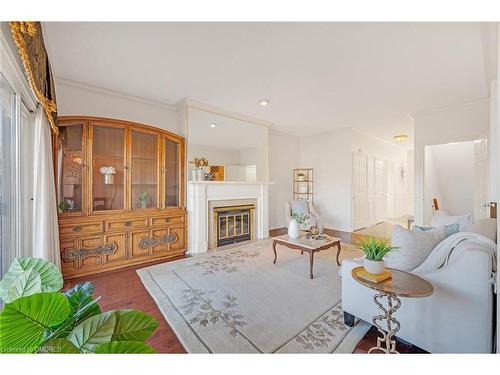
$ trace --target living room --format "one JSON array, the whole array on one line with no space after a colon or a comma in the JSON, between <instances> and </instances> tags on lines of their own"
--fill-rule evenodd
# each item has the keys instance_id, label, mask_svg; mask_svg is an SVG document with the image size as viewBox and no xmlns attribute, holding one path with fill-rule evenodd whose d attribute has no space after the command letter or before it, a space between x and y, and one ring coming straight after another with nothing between
<instances>
[{"instance_id":1,"label":"living room","mask_svg":"<svg viewBox=\"0 0 500 375\"><path fill-rule=\"evenodd\" d=\"M96 22L49 22L0 21L2 113L0 176L2 219L0 271L0 353L131 354L231 353L344 354L490 354L498 352L496 293L498 171L497 22Z\"/></svg>"}]
</instances>

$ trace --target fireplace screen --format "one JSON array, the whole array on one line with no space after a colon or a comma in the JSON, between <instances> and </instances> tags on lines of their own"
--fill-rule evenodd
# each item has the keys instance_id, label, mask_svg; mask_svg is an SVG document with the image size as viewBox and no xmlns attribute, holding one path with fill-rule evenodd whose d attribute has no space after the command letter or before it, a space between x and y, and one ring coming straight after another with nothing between
<instances>
[{"instance_id":1,"label":"fireplace screen","mask_svg":"<svg viewBox=\"0 0 500 375\"><path fill-rule=\"evenodd\" d=\"M214 209L215 215L217 246L221 246L248 240L252 239L252 222L254 205L249 206L221 207Z\"/></svg>"}]
</instances>

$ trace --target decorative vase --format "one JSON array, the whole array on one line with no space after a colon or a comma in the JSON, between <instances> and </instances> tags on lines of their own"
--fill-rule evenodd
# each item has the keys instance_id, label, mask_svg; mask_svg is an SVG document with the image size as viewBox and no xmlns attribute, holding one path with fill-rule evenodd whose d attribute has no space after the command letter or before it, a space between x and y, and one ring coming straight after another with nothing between
<instances>
[{"instance_id":1,"label":"decorative vase","mask_svg":"<svg viewBox=\"0 0 500 375\"><path fill-rule=\"evenodd\" d=\"M197 169L193 169L192 172L192 181L197 181L198 175Z\"/></svg>"},{"instance_id":2,"label":"decorative vase","mask_svg":"<svg viewBox=\"0 0 500 375\"><path fill-rule=\"evenodd\" d=\"M147 202L145 201L141 201L140 204L141 208L147 208Z\"/></svg>"},{"instance_id":3,"label":"decorative vase","mask_svg":"<svg viewBox=\"0 0 500 375\"><path fill-rule=\"evenodd\" d=\"M288 230L288 234L289 238L296 239L300 237L300 228L298 222L294 219L292 219L289 224Z\"/></svg>"},{"instance_id":4,"label":"decorative vase","mask_svg":"<svg viewBox=\"0 0 500 375\"><path fill-rule=\"evenodd\" d=\"M382 274L385 270L385 264L383 260L382 261L378 261L370 260L366 258L364 258L364 267L366 271L372 274Z\"/></svg>"},{"instance_id":5,"label":"decorative vase","mask_svg":"<svg viewBox=\"0 0 500 375\"><path fill-rule=\"evenodd\" d=\"M305 176L303 175L299 175L298 177L298 181L304 181L305 180Z\"/></svg>"},{"instance_id":6,"label":"decorative vase","mask_svg":"<svg viewBox=\"0 0 500 375\"><path fill-rule=\"evenodd\" d=\"M203 181L204 173L205 173L203 169L201 168L199 168L195 171L197 171L197 181Z\"/></svg>"}]
</instances>

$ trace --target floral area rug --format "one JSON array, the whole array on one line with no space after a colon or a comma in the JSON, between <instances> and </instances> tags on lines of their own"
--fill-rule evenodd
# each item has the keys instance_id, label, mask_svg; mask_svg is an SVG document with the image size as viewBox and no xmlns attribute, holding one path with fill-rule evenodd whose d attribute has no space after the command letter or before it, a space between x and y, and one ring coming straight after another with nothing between
<instances>
[{"instance_id":1,"label":"floral area rug","mask_svg":"<svg viewBox=\"0 0 500 375\"><path fill-rule=\"evenodd\" d=\"M144 268L137 271L143 283L158 305L161 311L189 353L351 353L358 342L368 330L369 325L360 321L352 328L344 324L341 306L341 282L334 249L325 250L315 254L314 269L314 279L309 279L309 255L277 245L278 261L273 265L272 240L264 240L221 251L212 252L176 261ZM354 246L343 244L344 258L351 252L356 255Z\"/></svg>"}]
</instances>

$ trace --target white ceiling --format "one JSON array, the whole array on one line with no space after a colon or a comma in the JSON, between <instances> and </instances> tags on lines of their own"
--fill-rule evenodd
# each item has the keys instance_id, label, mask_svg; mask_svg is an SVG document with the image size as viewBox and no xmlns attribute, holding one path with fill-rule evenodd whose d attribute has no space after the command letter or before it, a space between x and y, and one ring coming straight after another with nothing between
<instances>
[{"instance_id":1,"label":"white ceiling","mask_svg":"<svg viewBox=\"0 0 500 375\"><path fill-rule=\"evenodd\" d=\"M265 145L268 141L268 128L263 126L253 124L221 115L190 107L188 116L189 116L188 143L214 147L240 150L246 148L253 148ZM216 124L215 128L209 125Z\"/></svg>"},{"instance_id":2,"label":"white ceiling","mask_svg":"<svg viewBox=\"0 0 500 375\"><path fill-rule=\"evenodd\" d=\"M44 32L55 75L71 80L172 104L186 97L217 107L262 119L274 123L276 128L297 135L313 134L343 127L355 127L389 140L395 134L412 132L412 120L408 114L423 110L462 103L488 95L482 49L480 23L44 23ZM260 98L270 99L270 106L264 107L257 105Z\"/></svg>"}]
</instances>

